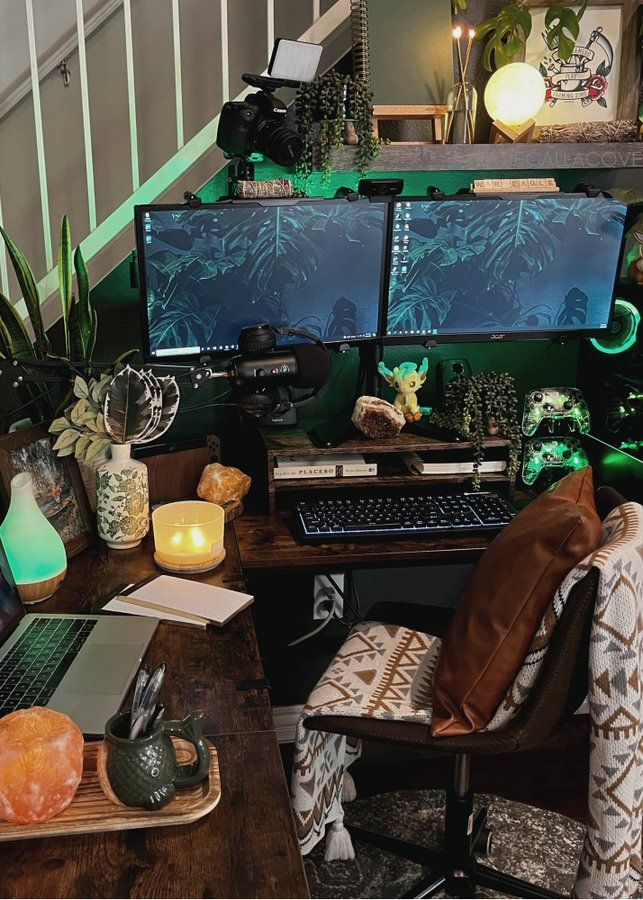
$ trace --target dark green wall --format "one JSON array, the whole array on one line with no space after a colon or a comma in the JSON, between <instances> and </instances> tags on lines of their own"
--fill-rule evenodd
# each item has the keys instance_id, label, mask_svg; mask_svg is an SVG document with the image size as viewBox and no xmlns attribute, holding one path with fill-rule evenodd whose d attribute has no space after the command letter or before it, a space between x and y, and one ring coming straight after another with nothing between
<instances>
[{"instance_id":1,"label":"dark green wall","mask_svg":"<svg viewBox=\"0 0 643 900\"><path fill-rule=\"evenodd\" d=\"M475 372L486 370L510 371L516 378L519 395L536 386L548 384L575 385L577 376L578 342L571 341L563 346L549 341L507 344L463 344L441 345L429 352L429 381L424 396L428 403L432 402L433 372L437 360L466 355ZM140 306L138 290L130 287L130 261L125 261L92 291L99 314L99 337L96 360L110 361L127 349L140 346ZM231 414L230 408L213 409L211 405L216 393L224 390L219 382L215 389L211 384L195 393L188 385L184 389L181 410L169 436L175 439L196 437L225 427L226 417ZM354 392L358 351L352 350L343 355L333 353L332 378L320 399L301 413L306 423L331 417L349 407ZM504 177L504 172L374 172L373 176L404 177L406 195L424 195L429 184L436 185L447 193L454 193L477 177ZM337 173L324 186L320 175L313 175L308 190L309 195L333 196L339 186L357 186L358 173ZM592 181L592 172L561 171L542 174L555 176L562 190L571 190L580 181ZM387 349L384 358L394 364L405 359L420 360L426 352L421 347L407 346ZM225 192L225 175L221 172L198 193L206 203L216 200ZM257 177L261 179L284 174L265 163L257 167ZM532 172L511 172L513 177L529 177Z\"/></svg>"}]
</instances>

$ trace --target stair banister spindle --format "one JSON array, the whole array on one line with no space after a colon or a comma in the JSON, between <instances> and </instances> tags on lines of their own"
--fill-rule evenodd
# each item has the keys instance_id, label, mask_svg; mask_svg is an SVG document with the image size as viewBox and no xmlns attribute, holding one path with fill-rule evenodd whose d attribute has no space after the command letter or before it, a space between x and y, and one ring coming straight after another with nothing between
<instances>
[{"instance_id":1,"label":"stair banister spindle","mask_svg":"<svg viewBox=\"0 0 643 900\"><path fill-rule=\"evenodd\" d=\"M138 138L136 114L135 80L133 50L131 0L123 0L124 29L125 41L129 120L131 154L132 186L133 193L138 190L140 183L138 151Z\"/></svg>"},{"instance_id":2,"label":"stair banister spindle","mask_svg":"<svg viewBox=\"0 0 643 900\"><path fill-rule=\"evenodd\" d=\"M7 264L6 250L4 242L0 242L0 292L8 298L9 292L8 269ZM0 194L0 226L3 226L2 205Z\"/></svg>"},{"instance_id":3,"label":"stair banister spindle","mask_svg":"<svg viewBox=\"0 0 643 900\"><path fill-rule=\"evenodd\" d=\"M36 49L33 5L32 0L25 0L32 91L36 144L40 187L44 253L47 272L51 269L53 264L51 229L47 175L44 142L37 53Z\"/></svg>"},{"instance_id":4,"label":"stair banister spindle","mask_svg":"<svg viewBox=\"0 0 643 900\"><path fill-rule=\"evenodd\" d=\"M89 222L89 231L94 231L97 224L94 173L89 95L88 84L84 14L82 0L76 0L76 9L78 52L78 60L83 126L86 176Z\"/></svg>"},{"instance_id":5,"label":"stair banister spindle","mask_svg":"<svg viewBox=\"0 0 643 900\"><path fill-rule=\"evenodd\" d=\"M317 21L320 17L321 13L321 4L320 0L313 0L313 21Z\"/></svg>"},{"instance_id":6,"label":"stair banister spindle","mask_svg":"<svg viewBox=\"0 0 643 900\"><path fill-rule=\"evenodd\" d=\"M229 47L228 24L228 0L220 0L221 63L221 79L222 99L223 103L227 102L230 98L229 77Z\"/></svg>"},{"instance_id":7,"label":"stair banister spindle","mask_svg":"<svg viewBox=\"0 0 643 900\"><path fill-rule=\"evenodd\" d=\"M181 59L180 20L179 13L179 0L172 0L173 45L174 55L174 64L175 86L177 142L177 148L181 149L184 145L183 101L182 82Z\"/></svg>"},{"instance_id":8,"label":"stair banister spindle","mask_svg":"<svg viewBox=\"0 0 643 900\"><path fill-rule=\"evenodd\" d=\"M267 6L267 42L268 58L270 58L275 38L275 11L274 0L266 0Z\"/></svg>"}]
</instances>

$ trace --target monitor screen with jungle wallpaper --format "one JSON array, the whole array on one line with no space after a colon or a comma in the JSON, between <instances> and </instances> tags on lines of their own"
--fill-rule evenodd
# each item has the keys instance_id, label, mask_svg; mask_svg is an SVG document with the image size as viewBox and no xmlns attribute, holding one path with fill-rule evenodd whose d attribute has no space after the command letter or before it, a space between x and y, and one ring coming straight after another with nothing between
<instances>
[{"instance_id":1,"label":"monitor screen with jungle wallpaper","mask_svg":"<svg viewBox=\"0 0 643 900\"><path fill-rule=\"evenodd\" d=\"M358 342L379 335L388 210L386 202L334 200L314 200L219 203L192 208L185 206L158 206L136 207L136 218L141 290L144 301L147 358L152 359L193 356L234 351L241 328L266 322L278 326L292 326L309 330L326 342Z\"/></svg>"},{"instance_id":2,"label":"monitor screen with jungle wallpaper","mask_svg":"<svg viewBox=\"0 0 643 900\"><path fill-rule=\"evenodd\" d=\"M430 336L444 340L496 340L534 337L575 332L592 335L608 328L622 251L626 206L609 197L555 196L523 198L455 198L438 201L400 198L393 203L391 259L386 336L403 341L411 336Z\"/></svg>"}]
</instances>

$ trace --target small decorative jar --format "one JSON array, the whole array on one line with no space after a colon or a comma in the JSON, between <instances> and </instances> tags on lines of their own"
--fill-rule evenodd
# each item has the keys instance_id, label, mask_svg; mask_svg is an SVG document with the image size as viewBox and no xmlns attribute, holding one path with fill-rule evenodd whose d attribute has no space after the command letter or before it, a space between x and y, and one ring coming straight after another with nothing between
<instances>
[{"instance_id":1,"label":"small decorative jar","mask_svg":"<svg viewBox=\"0 0 643 900\"><path fill-rule=\"evenodd\" d=\"M96 483L97 505L96 510L99 536L113 549L128 549L138 546L149 530L149 506L148 471L144 463L131 458L131 444L114 444L111 448L111 459L98 468L96 474Z\"/></svg>"}]
</instances>

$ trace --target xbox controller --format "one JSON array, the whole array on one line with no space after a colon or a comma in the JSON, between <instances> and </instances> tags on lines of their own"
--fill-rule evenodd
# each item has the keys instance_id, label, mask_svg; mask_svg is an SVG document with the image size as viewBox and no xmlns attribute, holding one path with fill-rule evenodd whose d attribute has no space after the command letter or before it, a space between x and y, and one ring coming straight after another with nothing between
<instances>
[{"instance_id":1,"label":"xbox controller","mask_svg":"<svg viewBox=\"0 0 643 900\"><path fill-rule=\"evenodd\" d=\"M535 482L542 471L556 468L572 471L588 465L588 458L578 439L567 437L556 437L544 439L535 438L526 442L523 457L522 478L525 485L531 485Z\"/></svg>"},{"instance_id":2,"label":"xbox controller","mask_svg":"<svg viewBox=\"0 0 643 900\"><path fill-rule=\"evenodd\" d=\"M528 436L534 435L542 422L546 422L549 428L549 432L553 433L554 427L565 420L570 430L579 432L583 434L588 433L590 426L590 416L588 407L580 391L576 388L541 388L528 393L525 398L522 426L524 434Z\"/></svg>"}]
</instances>

